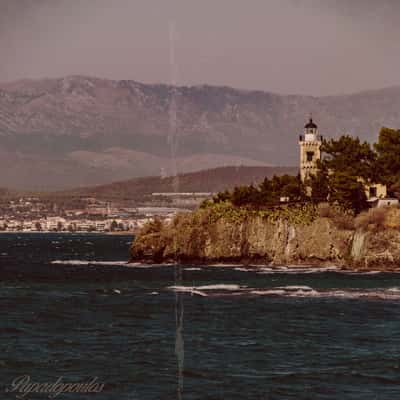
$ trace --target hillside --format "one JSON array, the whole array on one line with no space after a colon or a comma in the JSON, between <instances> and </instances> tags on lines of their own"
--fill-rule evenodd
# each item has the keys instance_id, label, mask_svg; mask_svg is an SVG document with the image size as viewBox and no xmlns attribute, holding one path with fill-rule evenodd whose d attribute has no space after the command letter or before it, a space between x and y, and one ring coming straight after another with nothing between
<instances>
[{"instance_id":1,"label":"hillside","mask_svg":"<svg viewBox=\"0 0 400 400\"><path fill-rule=\"evenodd\" d=\"M92 187L75 189L56 193L46 194L43 196L62 197L94 197L107 200L124 200L141 199L146 195L156 192L172 192L176 191L185 192L216 192L242 185L248 185L252 183L261 182L266 176L271 177L275 175L289 174L294 175L298 173L298 169L294 167L241 167L222 167L213 169L178 175L177 178L169 177L164 178L156 177L137 178L125 181L116 182L109 184Z\"/></svg>"},{"instance_id":2,"label":"hillside","mask_svg":"<svg viewBox=\"0 0 400 400\"><path fill-rule=\"evenodd\" d=\"M232 88L207 86L179 87L143 84L133 81L118 81L78 76L56 79L26 80L0 85L0 186L30 189L59 189L97 184L143 176L169 175L176 170L182 173L228 165L266 166L271 165L298 165L297 139L307 117L311 111L324 136L337 136L345 132L374 141L381 126L400 127L400 88L396 87L341 96L317 97L294 95L279 95L266 92L237 90Z\"/></svg>"}]
</instances>

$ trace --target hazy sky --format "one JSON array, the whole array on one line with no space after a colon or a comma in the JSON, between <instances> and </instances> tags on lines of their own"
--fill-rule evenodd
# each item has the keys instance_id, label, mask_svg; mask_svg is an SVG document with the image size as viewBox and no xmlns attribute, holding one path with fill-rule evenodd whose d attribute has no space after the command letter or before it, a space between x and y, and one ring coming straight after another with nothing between
<instances>
[{"instance_id":1,"label":"hazy sky","mask_svg":"<svg viewBox=\"0 0 400 400\"><path fill-rule=\"evenodd\" d=\"M182 85L212 84L285 93L295 93L319 95L345 93L400 84L400 0L0 0L0 82L23 78L56 77L74 74L82 74L117 79L130 79L150 83L171 81L171 68L169 64L169 24L174 23L177 32L176 55L178 70L178 83Z\"/></svg>"}]
</instances>

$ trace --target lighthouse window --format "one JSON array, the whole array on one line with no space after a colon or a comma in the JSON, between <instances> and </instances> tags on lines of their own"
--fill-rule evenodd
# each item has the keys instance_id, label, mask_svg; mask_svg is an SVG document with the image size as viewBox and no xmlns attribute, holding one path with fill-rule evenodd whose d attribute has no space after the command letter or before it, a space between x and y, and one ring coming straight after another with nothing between
<instances>
[{"instance_id":1,"label":"lighthouse window","mask_svg":"<svg viewBox=\"0 0 400 400\"><path fill-rule=\"evenodd\" d=\"M314 152L308 151L306 155L307 155L307 161L313 161Z\"/></svg>"}]
</instances>

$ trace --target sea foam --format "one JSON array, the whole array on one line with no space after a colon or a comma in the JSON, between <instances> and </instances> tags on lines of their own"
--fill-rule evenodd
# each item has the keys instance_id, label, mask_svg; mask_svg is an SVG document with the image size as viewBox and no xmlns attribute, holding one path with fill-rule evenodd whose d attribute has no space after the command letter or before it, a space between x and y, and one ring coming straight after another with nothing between
<instances>
[{"instance_id":1,"label":"sea foam","mask_svg":"<svg viewBox=\"0 0 400 400\"><path fill-rule=\"evenodd\" d=\"M277 297L275 296L298 298L323 298L358 299L400 300L400 288L396 287L387 288L365 289L356 288L354 289L343 289L339 288L331 289L318 289L307 286L294 285L263 288L253 288L232 284L217 284L215 285L193 286L170 286L166 289L184 293L189 293L193 295L206 296L253 296L268 296Z\"/></svg>"},{"instance_id":2,"label":"sea foam","mask_svg":"<svg viewBox=\"0 0 400 400\"><path fill-rule=\"evenodd\" d=\"M50 262L52 263L50 264L71 265L104 265L106 266L111 265L109 266L116 265L128 265L126 261L101 261L81 260L55 260Z\"/></svg>"}]
</instances>

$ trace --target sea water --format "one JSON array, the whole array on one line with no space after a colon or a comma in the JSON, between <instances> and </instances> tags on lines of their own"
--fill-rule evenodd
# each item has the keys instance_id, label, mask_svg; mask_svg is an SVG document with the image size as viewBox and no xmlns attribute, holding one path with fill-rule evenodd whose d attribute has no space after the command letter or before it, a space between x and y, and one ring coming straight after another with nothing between
<instances>
[{"instance_id":1,"label":"sea water","mask_svg":"<svg viewBox=\"0 0 400 400\"><path fill-rule=\"evenodd\" d=\"M84 382L95 378L104 385L98 393L62 393L57 398L76 399L328 399L400 399L400 275L374 272L366 274L343 273L332 267L326 272L319 268L298 268L294 266L269 267L164 265L152 266L126 263L132 237L94 234L4 234L0 235L0 305L2 312L0 322L0 399L16 399L16 393L10 392L13 380L28 375L31 382L54 383L61 377L64 382ZM35 399L49 398L47 393L31 393L24 398Z\"/></svg>"}]
</instances>

